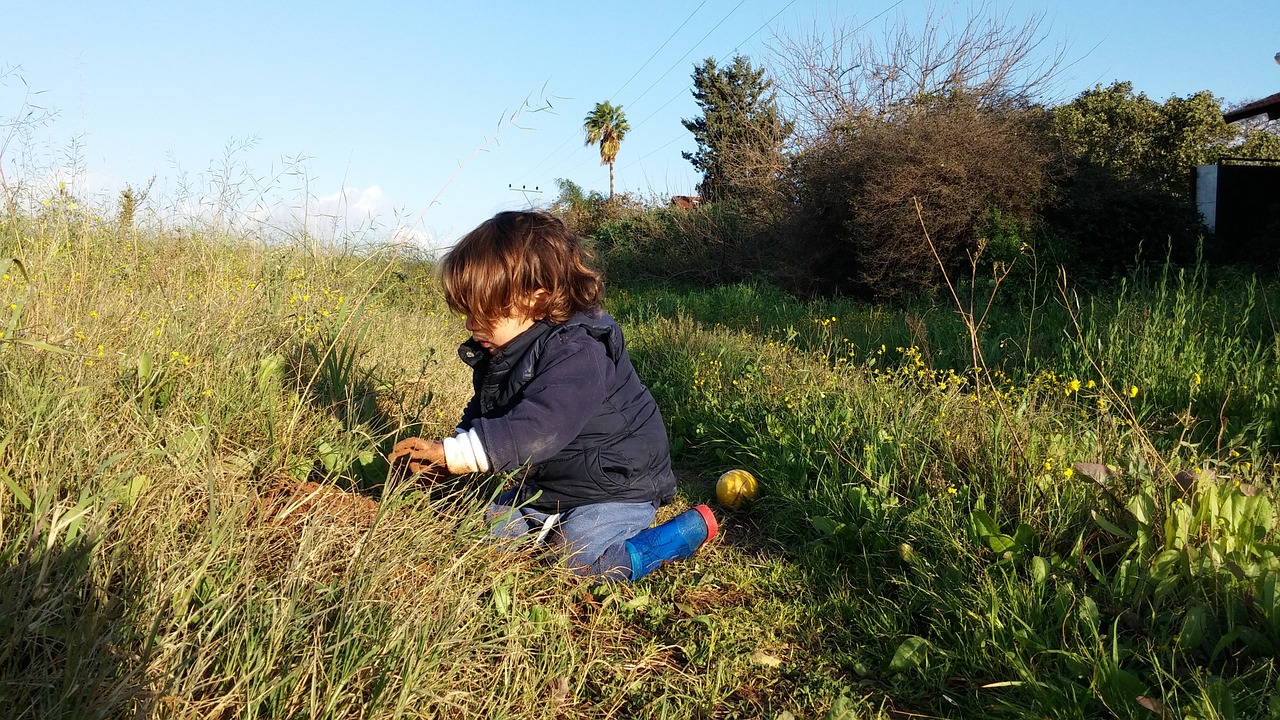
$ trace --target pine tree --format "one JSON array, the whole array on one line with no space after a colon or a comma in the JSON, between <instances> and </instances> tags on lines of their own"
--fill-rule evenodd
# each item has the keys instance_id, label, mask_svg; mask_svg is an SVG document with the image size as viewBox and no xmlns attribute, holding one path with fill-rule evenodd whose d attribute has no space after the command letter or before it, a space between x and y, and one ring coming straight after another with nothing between
<instances>
[{"instance_id":1,"label":"pine tree","mask_svg":"<svg viewBox=\"0 0 1280 720\"><path fill-rule=\"evenodd\" d=\"M737 199L751 202L770 190L783 168L783 147L794 126L779 115L772 80L764 78L764 68L754 68L746 57L735 56L731 65L720 69L713 58L708 58L693 71L694 97L703 112L700 118L682 120L683 125L693 133L698 145L696 153L682 153L704 176L699 188L700 195L709 200Z\"/></svg>"}]
</instances>

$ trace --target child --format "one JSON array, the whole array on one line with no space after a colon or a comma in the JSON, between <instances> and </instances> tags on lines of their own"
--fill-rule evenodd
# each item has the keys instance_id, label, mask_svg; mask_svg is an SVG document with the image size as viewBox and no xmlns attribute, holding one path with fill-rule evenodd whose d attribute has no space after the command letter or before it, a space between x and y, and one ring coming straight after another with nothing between
<instances>
[{"instance_id":1,"label":"child","mask_svg":"<svg viewBox=\"0 0 1280 720\"><path fill-rule=\"evenodd\" d=\"M577 573L636 581L665 562L689 556L716 533L716 520L708 507L701 505L651 529L657 507L673 500L675 485L664 423L654 398L640 381L630 361L619 326L602 308L602 277L584 265L578 238L555 217L541 212L501 212L463 237L441 260L440 274L449 308L464 316L472 337L458 350L462 360L473 368L473 394L452 437L431 441L413 437L398 443L388 458L394 463L404 457L411 471L445 467L451 474L519 471L519 485L501 494L485 514L495 538L514 538L537 531L537 542L549 541Z\"/></svg>"}]
</instances>

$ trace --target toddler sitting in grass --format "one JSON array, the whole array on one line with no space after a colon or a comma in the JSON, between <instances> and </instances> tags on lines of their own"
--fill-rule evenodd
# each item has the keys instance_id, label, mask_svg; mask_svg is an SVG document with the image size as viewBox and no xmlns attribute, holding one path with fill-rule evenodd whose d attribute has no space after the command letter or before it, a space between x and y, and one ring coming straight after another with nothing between
<instances>
[{"instance_id":1,"label":"toddler sitting in grass","mask_svg":"<svg viewBox=\"0 0 1280 720\"><path fill-rule=\"evenodd\" d=\"M397 443L388 459L406 463L412 472L445 467L449 473L514 472L519 484L500 495L486 513L492 536L510 539L537 532L537 541L549 543L577 573L636 581L663 563L689 556L716 533L716 519L708 507L702 504L652 528L658 507L674 499L675 483L664 422L656 402L632 367L619 326L602 308L602 277L584 264L579 239L556 218L541 212L502 212L467 234L442 258L440 274L448 306L465 317L471 338L460 346L460 358L472 368L474 393L452 437L436 440L410 438Z\"/></svg>"}]
</instances>

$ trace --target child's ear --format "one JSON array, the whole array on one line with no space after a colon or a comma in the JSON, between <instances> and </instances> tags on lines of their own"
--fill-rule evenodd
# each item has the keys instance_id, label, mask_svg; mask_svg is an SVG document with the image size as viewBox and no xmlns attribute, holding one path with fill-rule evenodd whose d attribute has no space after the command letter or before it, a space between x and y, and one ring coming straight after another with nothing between
<instances>
[{"instance_id":1,"label":"child's ear","mask_svg":"<svg viewBox=\"0 0 1280 720\"><path fill-rule=\"evenodd\" d=\"M527 310L534 319L541 319L545 314L545 308L549 295L548 291L541 287L533 292L527 301Z\"/></svg>"}]
</instances>

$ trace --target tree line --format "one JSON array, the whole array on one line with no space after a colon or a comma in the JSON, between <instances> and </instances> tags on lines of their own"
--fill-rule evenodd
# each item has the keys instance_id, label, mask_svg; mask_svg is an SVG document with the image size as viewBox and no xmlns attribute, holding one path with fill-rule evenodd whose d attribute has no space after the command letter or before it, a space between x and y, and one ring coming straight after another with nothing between
<instances>
[{"instance_id":1,"label":"tree line","mask_svg":"<svg viewBox=\"0 0 1280 720\"><path fill-rule=\"evenodd\" d=\"M836 31L832 41L816 36L779 39L768 68L739 55L723 66L710 57L693 67L693 95L701 114L682 122L696 140L696 150L683 156L703 175L697 189L704 203L693 210L662 207L613 192L612 167L628 125L621 108L602 102L583 123L588 144L600 144L601 162L610 165L610 196L604 197L563 179L553 208L582 234L591 235L612 276L716 282L761 278L800 290L892 298L920 294L938 286L944 269L968 273L1027 272L1032 266L1069 267L1077 278L1106 279L1146 262L1212 262L1226 251L1203 224L1193 198L1192 169L1227 158L1280 159L1279 122L1225 123L1222 101L1207 90L1157 101L1123 81L1092 87L1056 105L1041 99L1061 74L1062 52L1047 51L1039 17L1017 26L980 14L942 32L942 20L932 16L918 29L900 23L882 36ZM1252 257L1261 268L1274 271L1280 257L1262 243Z\"/></svg>"}]
</instances>

